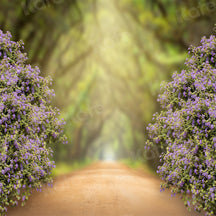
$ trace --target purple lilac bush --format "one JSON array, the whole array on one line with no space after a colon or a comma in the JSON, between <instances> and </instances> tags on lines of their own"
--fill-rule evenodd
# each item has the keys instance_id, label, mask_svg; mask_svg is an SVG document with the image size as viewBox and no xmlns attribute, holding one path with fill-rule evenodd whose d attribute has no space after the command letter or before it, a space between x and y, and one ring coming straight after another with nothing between
<instances>
[{"instance_id":1,"label":"purple lilac bush","mask_svg":"<svg viewBox=\"0 0 216 216\"><path fill-rule=\"evenodd\" d=\"M161 190L167 188L171 188L172 194L180 193L189 211L192 206L198 211L204 210L207 215L216 215L216 36L210 36L210 38L203 37L201 41L201 46L188 48L190 57L186 60L186 70L183 70L179 73L175 72L172 81L168 83L164 82L161 88L162 92L158 99L163 109L160 113L156 113L153 119L154 123L150 124L148 128L149 135L149 139L146 144L147 148L156 145L163 149L160 160L161 164L158 168L158 172L162 179Z\"/></svg>"},{"instance_id":2,"label":"purple lilac bush","mask_svg":"<svg viewBox=\"0 0 216 216\"><path fill-rule=\"evenodd\" d=\"M57 108L53 108L50 103L51 99L54 95L54 91L49 89L51 80L40 76L40 70L36 67L32 67L26 63L27 59L26 55L22 53L23 45L21 42L12 42L10 33L5 34L0 30L0 214L4 214L7 210L7 206L12 205L17 205L19 200L24 204L31 192L33 188L40 190L42 183L51 183L50 173L54 165L54 161L51 161L52 151L48 146L52 142L66 142L66 138L62 135L64 122L58 119L59 112Z\"/></svg>"}]
</instances>

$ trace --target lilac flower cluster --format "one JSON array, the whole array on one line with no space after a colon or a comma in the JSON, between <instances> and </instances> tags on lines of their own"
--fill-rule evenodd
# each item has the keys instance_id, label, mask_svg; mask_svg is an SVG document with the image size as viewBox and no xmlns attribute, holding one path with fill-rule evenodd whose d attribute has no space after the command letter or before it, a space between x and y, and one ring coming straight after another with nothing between
<instances>
[{"instance_id":1,"label":"lilac flower cluster","mask_svg":"<svg viewBox=\"0 0 216 216\"><path fill-rule=\"evenodd\" d=\"M212 36L208 39L204 36L201 41L201 46L188 48L190 57L186 60L186 65L187 69L183 70L179 73L175 72L172 81L168 83L163 83L161 89L162 93L159 97L158 101L160 102L163 109L160 113L156 113L153 118L154 122L148 126L149 138L145 147L150 148L153 144L164 150L160 157L161 164L158 168L158 172L163 181L160 189L171 188L172 194L180 193L189 210L193 206L198 212L205 211L207 215L216 215L216 37Z\"/></svg>"},{"instance_id":2,"label":"lilac flower cluster","mask_svg":"<svg viewBox=\"0 0 216 216\"><path fill-rule=\"evenodd\" d=\"M27 57L22 52L24 44L11 41L11 37L10 33L4 34L0 29L0 214L4 214L7 210L7 206L11 205L13 206L18 204L18 200L21 200L22 204L26 201L33 188L40 190L43 183L49 183L52 181L49 175L54 165L54 161L51 162L52 150L47 146L55 141L64 143L67 139L62 135L64 122L58 119L59 109L51 107L51 100L55 93L49 87L51 80L39 76L40 72L37 67L34 68L26 64Z\"/></svg>"}]
</instances>

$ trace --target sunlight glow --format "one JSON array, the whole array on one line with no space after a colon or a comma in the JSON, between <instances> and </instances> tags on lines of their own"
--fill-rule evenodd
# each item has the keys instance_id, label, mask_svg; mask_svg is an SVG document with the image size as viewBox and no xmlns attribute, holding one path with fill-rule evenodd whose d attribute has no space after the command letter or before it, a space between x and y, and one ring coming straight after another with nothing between
<instances>
[{"instance_id":1,"label":"sunlight glow","mask_svg":"<svg viewBox=\"0 0 216 216\"><path fill-rule=\"evenodd\" d=\"M109 150L109 151L104 152L103 161L109 161L107 162L114 161L115 161L115 156L113 152Z\"/></svg>"}]
</instances>

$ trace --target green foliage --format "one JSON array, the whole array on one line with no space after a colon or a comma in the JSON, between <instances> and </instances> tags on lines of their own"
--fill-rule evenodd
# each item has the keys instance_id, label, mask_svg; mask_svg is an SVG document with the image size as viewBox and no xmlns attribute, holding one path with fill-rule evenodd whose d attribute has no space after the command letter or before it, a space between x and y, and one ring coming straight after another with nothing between
<instances>
[{"instance_id":1,"label":"green foliage","mask_svg":"<svg viewBox=\"0 0 216 216\"><path fill-rule=\"evenodd\" d=\"M91 164L94 161L91 159L87 158L81 161L77 161L72 163L66 163L62 162L56 163L56 167L52 170L52 174L51 175L52 177L56 177L69 174L74 171L80 170L81 169Z\"/></svg>"},{"instance_id":2,"label":"green foliage","mask_svg":"<svg viewBox=\"0 0 216 216\"><path fill-rule=\"evenodd\" d=\"M120 160L120 162L133 169L137 170L141 172L145 172L143 173L148 174L152 176L158 177L158 176L155 172L155 171L150 168L144 161L140 159L136 160L126 159L122 159L124 160Z\"/></svg>"},{"instance_id":3,"label":"green foliage","mask_svg":"<svg viewBox=\"0 0 216 216\"><path fill-rule=\"evenodd\" d=\"M11 1L1 0L0 28L11 31L15 40L23 39L29 57L28 62L40 66L43 76L50 75L53 79L53 87L57 96L51 103L62 110L62 116L66 119L65 131L70 143L66 146L56 145L54 157L57 161L64 160L69 161L83 158L91 152L95 157L99 151L95 151L103 137L105 131L106 137L112 137L114 143L110 147L120 155L127 156L134 152L137 157L141 156L143 143L147 136L145 128L150 121L153 113L160 110L156 98L162 80L170 80L173 69L181 69L185 56L184 50L190 44L199 42L200 35L208 35L215 21L215 4L206 0L196 1L176 1L166 0L160 1L138 0L112 0L108 1L98 0L62 0L58 1L52 0L14 0L12 5ZM130 125L123 136L124 142L121 142L121 132L117 129L114 134L112 130L120 126L117 120L111 128L108 121L120 118L125 115ZM119 111L119 117L114 116L115 110ZM98 111L96 107L102 107L103 111Z\"/></svg>"}]
</instances>

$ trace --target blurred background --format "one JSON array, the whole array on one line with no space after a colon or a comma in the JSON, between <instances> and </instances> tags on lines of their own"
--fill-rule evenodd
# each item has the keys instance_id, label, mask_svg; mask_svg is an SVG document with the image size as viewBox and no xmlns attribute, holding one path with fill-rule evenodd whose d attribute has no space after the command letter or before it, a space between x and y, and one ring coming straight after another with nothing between
<instances>
[{"instance_id":1,"label":"blurred background","mask_svg":"<svg viewBox=\"0 0 216 216\"><path fill-rule=\"evenodd\" d=\"M150 165L153 169L158 165L159 149L155 148L145 151L144 144L147 138L146 127L151 121L153 113L160 111L160 107L157 101L161 82L170 80L173 72L184 68L184 62L187 56L187 50L190 44L198 45L202 36L211 34L214 26L216 15L216 2L207 0L100 0L13 0L13 2L6 0L0 0L0 30L11 32L15 41L22 40L25 44L25 50L28 54L30 64L40 66L42 76L51 76L53 80L52 87L55 91L56 95L52 103L61 110L61 117L66 120L65 132L69 142L66 146L58 143L53 143L54 159L57 163L57 168L54 172L62 172L72 167L78 168L95 160L120 160L132 164L142 163Z\"/></svg>"}]
</instances>

